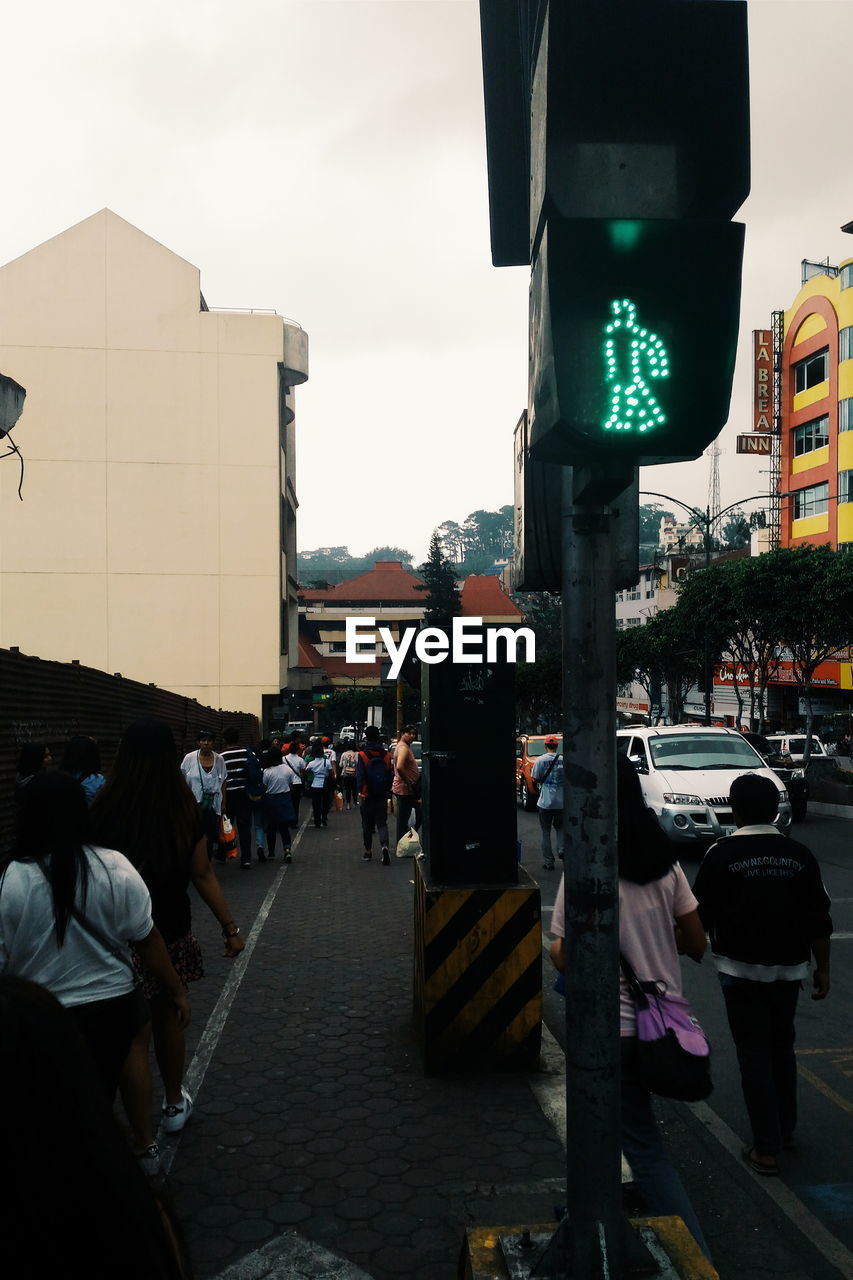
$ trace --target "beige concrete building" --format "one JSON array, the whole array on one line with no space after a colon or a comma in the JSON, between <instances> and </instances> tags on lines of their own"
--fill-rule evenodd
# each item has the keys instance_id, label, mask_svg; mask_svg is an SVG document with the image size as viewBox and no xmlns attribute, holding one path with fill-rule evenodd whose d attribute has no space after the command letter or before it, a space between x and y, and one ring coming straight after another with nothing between
<instances>
[{"instance_id":1,"label":"beige concrete building","mask_svg":"<svg viewBox=\"0 0 853 1280\"><path fill-rule=\"evenodd\" d=\"M0 268L0 368L27 389L26 408L14 434L27 461L22 503L18 500L16 466L0 465L0 644L50 659L79 661L195 697L205 704L260 714L263 695L278 695L297 652L294 387L308 377L308 341L302 327L271 312L211 312L201 294L199 270L107 209L102 211Z\"/></svg>"}]
</instances>

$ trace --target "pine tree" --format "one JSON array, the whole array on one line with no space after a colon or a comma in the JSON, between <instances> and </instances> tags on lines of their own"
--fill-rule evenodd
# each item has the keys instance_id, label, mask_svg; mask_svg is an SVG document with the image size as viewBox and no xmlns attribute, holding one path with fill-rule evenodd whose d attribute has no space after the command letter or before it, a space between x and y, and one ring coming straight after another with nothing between
<instances>
[{"instance_id":1,"label":"pine tree","mask_svg":"<svg viewBox=\"0 0 853 1280\"><path fill-rule=\"evenodd\" d=\"M429 626L450 627L453 617L458 615L460 605L456 577L448 557L443 553L438 533L434 532L432 536L427 560L418 571L425 585L417 589L427 591L424 623Z\"/></svg>"}]
</instances>

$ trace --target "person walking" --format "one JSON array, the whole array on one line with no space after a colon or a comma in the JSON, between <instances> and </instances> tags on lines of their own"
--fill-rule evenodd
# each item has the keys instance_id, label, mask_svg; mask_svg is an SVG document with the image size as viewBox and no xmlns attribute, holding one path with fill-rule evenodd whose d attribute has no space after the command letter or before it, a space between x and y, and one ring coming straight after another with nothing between
<instances>
[{"instance_id":1,"label":"person walking","mask_svg":"<svg viewBox=\"0 0 853 1280\"><path fill-rule=\"evenodd\" d=\"M284 863L290 864L292 857L290 827L295 824L295 815L290 793L294 772L277 749L271 748L264 762L263 778L264 790L263 803L266 820L267 858L272 861L275 857L276 835L281 836Z\"/></svg>"},{"instance_id":2,"label":"person walking","mask_svg":"<svg viewBox=\"0 0 853 1280\"><path fill-rule=\"evenodd\" d=\"M311 796L314 828L327 827L327 811L325 800L328 781L333 775L333 767L318 744L310 743L311 756L306 760L305 783L309 789Z\"/></svg>"},{"instance_id":3,"label":"person walking","mask_svg":"<svg viewBox=\"0 0 853 1280\"><path fill-rule=\"evenodd\" d=\"M94 842L90 814L82 787L70 774L59 771L36 775L22 793L14 844L0 872L0 971L39 983L53 993L71 1015L89 1045L106 1099L112 1103L123 1063L134 1037L149 1016L137 987L129 943L149 971L161 982L170 1018L183 1028L190 1022L190 1008L185 991L153 918L150 893L137 871L113 843Z\"/></svg>"},{"instance_id":4,"label":"person walking","mask_svg":"<svg viewBox=\"0 0 853 1280\"><path fill-rule=\"evenodd\" d=\"M552 826L556 833L557 843L557 856L562 861L564 857L563 827L564 793L564 767L562 754L558 754L559 738L553 734L544 738L545 752L534 764L531 775L539 790L537 805L540 827L541 849L544 869L553 870L555 865L551 836Z\"/></svg>"},{"instance_id":5,"label":"person walking","mask_svg":"<svg viewBox=\"0 0 853 1280\"><path fill-rule=\"evenodd\" d=\"M34 1277L82 1276L91 1280L191 1280L192 1273L181 1230L164 1188L151 1185L142 1175L100 1086L89 1050L71 1014L45 986L4 973L0 980L0 1095L8 1101L4 1109L4 1137L10 1153L14 1151L14 1175L6 1176L0 1208L0 1237L6 1259L11 1272Z\"/></svg>"},{"instance_id":6,"label":"person walking","mask_svg":"<svg viewBox=\"0 0 853 1280\"><path fill-rule=\"evenodd\" d=\"M14 793L16 801L21 797L23 790L32 780L36 776L52 764L52 756L50 747L42 743L24 743L20 749L18 757Z\"/></svg>"},{"instance_id":7,"label":"person walking","mask_svg":"<svg viewBox=\"0 0 853 1280\"><path fill-rule=\"evenodd\" d=\"M261 796L261 770L257 760L250 748L239 746L239 731L236 726L228 726L223 733L224 749L220 754L226 768L226 784L229 814L237 830L239 842L241 868L248 869L252 866L254 811L252 795Z\"/></svg>"},{"instance_id":8,"label":"person walking","mask_svg":"<svg viewBox=\"0 0 853 1280\"><path fill-rule=\"evenodd\" d=\"M369 862L372 858L373 830L377 831L380 841L382 865L390 865L389 842L387 819L388 801L395 776L390 753L381 742L379 727L372 725L366 728L363 746L357 755L356 782L359 796L364 848L362 860Z\"/></svg>"},{"instance_id":9,"label":"person walking","mask_svg":"<svg viewBox=\"0 0 853 1280\"><path fill-rule=\"evenodd\" d=\"M71 738L64 749L61 768L79 781L90 804L106 779L101 771L100 751L95 739L89 736L79 735Z\"/></svg>"},{"instance_id":10,"label":"person walking","mask_svg":"<svg viewBox=\"0 0 853 1280\"><path fill-rule=\"evenodd\" d=\"M346 738L342 744L342 750L339 760L340 775L345 805L347 812L358 805L357 766L357 755L352 740Z\"/></svg>"},{"instance_id":11,"label":"person walking","mask_svg":"<svg viewBox=\"0 0 853 1280\"><path fill-rule=\"evenodd\" d=\"M91 808L93 831L101 841L119 849L138 870L150 892L153 917L183 988L204 976L202 949L193 933L189 887L191 883L222 929L226 957L235 958L245 946L210 861L201 813L179 767L173 734L166 722L148 716L130 724L124 732L110 775ZM156 1174L160 1156L152 1133L149 1045L153 1031L154 1049L164 1088L161 1123L166 1132L180 1132L192 1113L193 1101L184 1085L185 1047L184 1024L174 1018L163 982L146 980L144 990L151 1009L151 1022L135 1037L122 1072L121 1089L126 1113L146 1172Z\"/></svg>"},{"instance_id":12,"label":"person walking","mask_svg":"<svg viewBox=\"0 0 853 1280\"><path fill-rule=\"evenodd\" d=\"M694 885L702 923L708 931L740 1069L743 1096L752 1129L752 1140L742 1153L746 1164L761 1176L778 1175L780 1150L792 1146L797 1120L797 1069L795 1055L795 1016L801 984L809 977L811 955L815 961L812 1000L824 1000L830 991L831 906L816 859L806 846L781 834L772 823L778 812L779 791L773 780L747 773L733 780L729 798L737 831L711 845L701 864Z\"/></svg>"},{"instance_id":13,"label":"person walking","mask_svg":"<svg viewBox=\"0 0 853 1280\"><path fill-rule=\"evenodd\" d=\"M393 759L393 776L392 793L395 799L397 812L396 839L398 844L408 829L410 818L414 810L414 828L419 829L422 821L421 770L410 746L416 737L416 726L407 724L401 733Z\"/></svg>"},{"instance_id":14,"label":"person walking","mask_svg":"<svg viewBox=\"0 0 853 1280\"><path fill-rule=\"evenodd\" d=\"M304 777L306 765L301 753L300 739L296 737L290 741L282 758L285 764L290 768L292 775L290 789L290 794L294 812L294 825L298 827L300 803L304 788Z\"/></svg>"},{"instance_id":15,"label":"person walking","mask_svg":"<svg viewBox=\"0 0 853 1280\"><path fill-rule=\"evenodd\" d=\"M331 767L331 771L326 778L323 802L323 817L325 826L335 793L338 771L336 753L329 738L324 736L321 741L321 750Z\"/></svg>"},{"instance_id":16,"label":"person walking","mask_svg":"<svg viewBox=\"0 0 853 1280\"><path fill-rule=\"evenodd\" d=\"M641 981L665 982L668 993L682 994L679 951L700 962L707 944L692 891L666 837L643 800L639 779L628 758L617 758L619 948ZM652 1214L680 1216L709 1260L709 1250L694 1210L669 1157L655 1118L650 1092L640 1080L637 1065L636 1010L625 976L620 973L619 1004L621 1055L621 1145L637 1186ZM561 877L552 917L550 956L559 973L566 970L565 877Z\"/></svg>"},{"instance_id":17,"label":"person walking","mask_svg":"<svg viewBox=\"0 0 853 1280\"><path fill-rule=\"evenodd\" d=\"M217 856L218 860L225 861L225 856L216 854L219 837L219 826L226 799L226 788L227 772L224 760L213 748L213 732L206 728L200 728L197 735L197 749L186 754L181 764L181 769L201 811L210 858Z\"/></svg>"}]
</instances>

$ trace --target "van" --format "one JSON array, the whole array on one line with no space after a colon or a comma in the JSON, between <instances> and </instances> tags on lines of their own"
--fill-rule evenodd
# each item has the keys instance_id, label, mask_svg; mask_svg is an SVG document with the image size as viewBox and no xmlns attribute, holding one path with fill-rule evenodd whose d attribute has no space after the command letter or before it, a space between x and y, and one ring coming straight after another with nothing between
<instances>
[{"instance_id":1,"label":"van","mask_svg":"<svg viewBox=\"0 0 853 1280\"><path fill-rule=\"evenodd\" d=\"M789 734L766 734L767 740L774 752L779 755L789 755L795 765L802 765L805 751L806 737L805 733ZM828 753L820 738L812 733L810 758L826 757Z\"/></svg>"},{"instance_id":2,"label":"van","mask_svg":"<svg viewBox=\"0 0 853 1280\"><path fill-rule=\"evenodd\" d=\"M752 773L769 778L779 791L779 810L774 823L783 834L789 833L792 820L791 803L783 783L741 733L733 729L711 726L675 725L650 728L638 727L617 731L617 750L630 758L637 768L645 801L655 814L662 829L674 843L701 846L733 833L735 827L728 795L734 778L746 773Z\"/></svg>"}]
</instances>

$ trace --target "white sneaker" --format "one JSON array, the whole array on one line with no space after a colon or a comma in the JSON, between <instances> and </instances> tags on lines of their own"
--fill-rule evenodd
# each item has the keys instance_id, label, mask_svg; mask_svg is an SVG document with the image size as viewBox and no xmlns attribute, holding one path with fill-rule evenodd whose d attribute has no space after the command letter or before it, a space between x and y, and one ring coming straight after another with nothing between
<instances>
[{"instance_id":1,"label":"white sneaker","mask_svg":"<svg viewBox=\"0 0 853 1280\"><path fill-rule=\"evenodd\" d=\"M183 1084L182 1091L183 1101L179 1104L163 1104L161 1124L164 1131L168 1133L173 1133L181 1131L189 1119L193 1109L193 1101L186 1088Z\"/></svg>"},{"instance_id":2,"label":"white sneaker","mask_svg":"<svg viewBox=\"0 0 853 1280\"><path fill-rule=\"evenodd\" d=\"M161 1155L159 1147L155 1143L143 1150L134 1152L141 1171L150 1178L156 1177L160 1173L161 1163Z\"/></svg>"}]
</instances>

